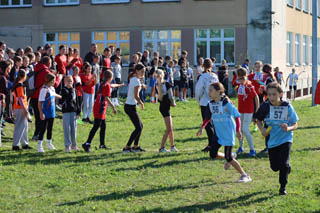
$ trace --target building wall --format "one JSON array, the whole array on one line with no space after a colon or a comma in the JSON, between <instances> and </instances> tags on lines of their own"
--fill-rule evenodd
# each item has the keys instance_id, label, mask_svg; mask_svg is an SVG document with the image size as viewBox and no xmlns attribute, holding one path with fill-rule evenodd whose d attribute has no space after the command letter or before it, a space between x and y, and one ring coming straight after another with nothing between
<instances>
[{"instance_id":1,"label":"building wall","mask_svg":"<svg viewBox=\"0 0 320 213\"><path fill-rule=\"evenodd\" d=\"M1 38L5 40L15 48L31 44L35 48L39 45L43 45L43 32L80 32L80 43L81 55L83 56L89 48L91 41L91 32L96 31L118 31L123 30L130 31L130 52L134 53L142 48L142 30L157 30L164 29L171 30L178 29L182 31L181 40L181 48L186 49L189 53L189 60L193 62L194 54L194 28L219 28L230 27L235 28L236 32L236 60L242 61L246 56L247 31L246 33L247 11L246 0L230 0L208 1L183 0L179 2L151 3L142 3L141 0L133 0L129 3L119 4L105 4L95 5L91 4L91 0L80 0L80 5L70 6L42 6L43 0L33 1L33 6L30 8L13 8L1 9L0 18L5 17L14 16L14 19L8 19L0 25L7 27L5 31L15 31L15 27L26 28L23 32L26 38L17 43L8 33L3 33ZM38 30L31 29L32 35L31 37L30 28L25 26L31 25Z\"/></svg>"}]
</instances>

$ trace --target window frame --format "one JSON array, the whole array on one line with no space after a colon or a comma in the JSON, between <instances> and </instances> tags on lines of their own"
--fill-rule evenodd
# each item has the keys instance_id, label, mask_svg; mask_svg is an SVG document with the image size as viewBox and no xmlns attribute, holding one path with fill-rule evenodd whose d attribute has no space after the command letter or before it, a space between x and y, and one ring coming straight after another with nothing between
<instances>
[{"instance_id":1,"label":"window frame","mask_svg":"<svg viewBox=\"0 0 320 213\"><path fill-rule=\"evenodd\" d=\"M302 0L296 0L296 9L300 11L302 10ZM299 5L298 3L299 1Z\"/></svg>"},{"instance_id":2,"label":"window frame","mask_svg":"<svg viewBox=\"0 0 320 213\"><path fill-rule=\"evenodd\" d=\"M287 32L287 36L286 45L287 43L286 50L286 65L288 66L292 66L293 64L293 33L291 32Z\"/></svg>"},{"instance_id":3,"label":"window frame","mask_svg":"<svg viewBox=\"0 0 320 213\"><path fill-rule=\"evenodd\" d=\"M122 66L129 66L130 60L130 50L131 52L130 45L130 36L131 32L129 30L117 31L113 31L109 30L111 31L93 31L91 34L91 39L92 43L99 44L104 44L104 48L108 47L109 45L107 44L115 44L118 46L114 48L120 47L120 43L128 43L129 45L129 56L128 63L123 63ZM108 40L107 37L107 33L110 32L115 32L117 35L117 40ZM123 32L129 32L129 40L120 40L120 33ZM104 33L104 40L95 40L95 33Z\"/></svg>"},{"instance_id":4,"label":"window frame","mask_svg":"<svg viewBox=\"0 0 320 213\"><path fill-rule=\"evenodd\" d=\"M303 12L308 13L309 13L309 0L303 0L303 3L302 8Z\"/></svg>"},{"instance_id":5,"label":"window frame","mask_svg":"<svg viewBox=\"0 0 320 213\"><path fill-rule=\"evenodd\" d=\"M65 45L70 48L71 44L79 44L80 47L80 32L44 32L43 37L43 45L48 44L55 44L55 55L59 54L59 45ZM59 41L59 33L67 33L68 35L68 41ZM71 33L79 33L79 41L71 41ZM47 41L47 34L55 34L55 41Z\"/></svg>"},{"instance_id":6,"label":"window frame","mask_svg":"<svg viewBox=\"0 0 320 213\"><path fill-rule=\"evenodd\" d=\"M309 64L309 60L308 58L309 56L308 52L309 50L308 37L307 35L303 35L303 63L301 63L305 66L307 66Z\"/></svg>"},{"instance_id":7,"label":"window frame","mask_svg":"<svg viewBox=\"0 0 320 213\"><path fill-rule=\"evenodd\" d=\"M287 2L287 6L288 6L293 8L294 6L294 0L288 0L285 2ZM291 1L293 2L291 3L290 1Z\"/></svg>"},{"instance_id":8,"label":"window frame","mask_svg":"<svg viewBox=\"0 0 320 213\"><path fill-rule=\"evenodd\" d=\"M152 3L167 2L179 2L182 0L141 0L142 3Z\"/></svg>"},{"instance_id":9,"label":"window frame","mask_svg":"<svg viewBox=\"0 0 320 213\"><path fill-rule=\"evenodd\" d=\"M67 0L68 2L66 3L57 3L58 0L53 0L56 2L54 3L49 3L45 2L48 0L43 0L43 5L47 7L54 6L52 7L57 6L75 6L80 5L80 0L77 0L77 2L69 2L71 0Z\"/></svg>"},{"instance_id":10,"label":"window frame","mask_svg":"<svg viewBox=\"0 0 320 213\"><path fill-rule=\"evenodd\" d=\"M300 34L296 34L295 37L295 60L296 58L295 66L301 66L301 36ZM297 39L298 38L300 39Z\"/></svg>"},{"instance_id":11,"label":"window frame","mask_svg":"<svg viewBox=\"0 0 320 213\"><path fill-rule=\"evenodd\" d=\"M161 29L159 30L143 30L142 33L142 51L146 50L145 49L145 43L148 42L152 42L154 46L154 52L159 52L158 47L158 43L161 42L167 42L168 44L168 55L174 58L172 51L172 46L171 44L176 42L180 42L180 50L181 50L182 50L182 44L181 40L182 34L182 30L178 29L171 29L169 30L165 29ZM168 32L168 36L167 39L160 39L159 40L157 31L166 31ZM153 31L155 35L155 38L151 39L145 39L144 35L146 31ZM180 31L180 39L174 38L171 37L171 32L173 31ZM180 55L177 57L179 58L182 52L180 51Z\"/></svg>"},{"instance_id":12,"label":"window frame","mask_svg":"<svg viewBox=\"0 0 320 213\"><path fill-rule=\"evenodd\" d=\"M234 43L234 62L232 63L227 62L228 65L233 66L236 64L236 32L235 28L206 28L200 29L202 28L196 28L198 29L194 29L194 64L197 65L197 42L200 41L206 41L207 43L207 57L212 57L210 54L210 42L215 41L220 41L220 48L221 60L219 63L218 61L214 64L218 65L221 65L223 59L225 59L224 52L224 42L227 41L233 41ZM218 38L210 38L210 30L212 30L213 29L219 29L220 31L220 37ZM231 38L225 38L224 35L224 30L227 30L230 29L234 30L234 36ZM207 37L205 38L197 38L197 30L206 30L207 32Z\"/></svg>"},{"instance_id":13,"label":"window frame","mask_svg":"<svg viewBox=\"0 0 320 213\"><path fill-rule=\"evenodd\" d=\"M25 8L32 7L32 0L31 0L31 4L23 4L23 0L20 0L20 4L18 5L12 5L12 0L8 0L8 5L0 5L0 8Z\"/></svg>"},{"instance_id":14,"label":"window frame","mask_svg":"<svg viewBox=\"0 0 320 213\"><path fill-rule=\"evenodd\" d=\"M97 2L97 0L91 0L91 4L95 5L108 4L124 4L129 3L132 1L130 0L103 0L103 2Z\"/></svg>"}]
</instances>

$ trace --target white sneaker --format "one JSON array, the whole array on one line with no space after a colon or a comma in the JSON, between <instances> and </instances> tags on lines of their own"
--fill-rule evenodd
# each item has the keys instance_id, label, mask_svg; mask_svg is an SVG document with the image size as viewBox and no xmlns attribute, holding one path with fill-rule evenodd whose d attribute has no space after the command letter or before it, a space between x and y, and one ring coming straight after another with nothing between
<instances>
[{"instance_id":1,"label":"white sneaker","mask_svg":"<svg viewBox=\"0 0 320 213\"><path fill-rule=\"evenodd\" d=\"M249 175L241 175L238 181L240 183L246 183L252 181L252 180Z\"/></svg>"},{"instance_id":2,"label":"white sneaker","mask_svg":"<svg viewBox=\"0 0 320 213\"><path fill-rule=\"evenodd\" d=\"M40 153L44 153L45 152L42 145L38 145L38 147L37 151Z\"/></svg>"},{"instance_id":3,"label":"white sneaker","mask_svg":"<svg viewBox=\"0 0 320 213\"><path fill-rule=\"evenodd\" d=\"M237 153L235 152L232 153L232 158L235 159L237 158Z\"/></svg>"},{"instance_id":4,"label":"white sneaker","mask_svg":"<svg viewBox=\"0 0 320 213\"><path fill-rule=\"evenodd\" d=\"M160 148L159 151L159 153L169 153L170 151L164 148Z\"/></svg>"},{"instance_id":5,"label":"white sneaker","mask_svg":"<svg viewBox=\"0 0 320 213\"><path fill-rule=\"evenodd\" d=\"M172 147L171 148L171 152L179 152L179 150L174 146Z\"/></svg>"},{"instance_id":6,"label":"white sneaker","mask_svg":"<svg viewBox=\"0 0 320 213\"><path fill-rule=\"evenodd\" d=\"M56 148L54 147L52 143L47 143L47 146L48 150L56 150Z\"/></svg>"},{"instance_id":7,"label":"white sneaker","mask_svg":"<svg viewBox=\"0 0 320 213\"><path fill-rule=\"evenodd\" d=\"M231 168L231 164L227 162L224 164L224 170L229 170Z\"/></svg>"},{"instance_id":8,"label":"white sneaker","mask_svg":"<svg viewBox=\"0 0 320 213\"><path fill-rule=\"evenodd\" d=\"M71 150L74 151L80 151L80 149L76 146L71 146Z\"/></svg>"},{"instance_id":9,"label":"white sneaker","mask_svg":"<svg viewBox=\"0 0 320 213\"><path fill-rule=\"evenodd\" d=\"M70 153L71 151L70 145L69 147L68 145L65 149L66 154L67 153Z\"/></svg>"}]
</instances>

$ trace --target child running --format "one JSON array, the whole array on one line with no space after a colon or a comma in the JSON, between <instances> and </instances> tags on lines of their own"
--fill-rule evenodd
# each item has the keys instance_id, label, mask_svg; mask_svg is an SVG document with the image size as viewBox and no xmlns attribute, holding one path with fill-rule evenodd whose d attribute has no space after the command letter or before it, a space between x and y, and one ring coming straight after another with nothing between
<instances>
[{"instance_id":1,"label":"child running","mask_svg":"<svg viewBox=\"0 0 320 213\"><path fill-rule=\"evenodd\" d=\"M281 86L277 82L273 82L267 85L267 90L268 100L263 103L256 114L257 124L263 136L265 137L269 135L269 139L267 144L271 169L275 172L280 171L279 175L280 189L279 191L280 195L287 195L286 188L288 180L288 176L291 172L290 159L290 151L291 145L293 141L293 130L298 129L298 117L292 105L287 102L281 100L283 93ZM270 135L266 129L271 126ZM262 121L265 121L265 126L262 125Z\"/></svg>"},{"instance_id":2,"label":"child running","mask_svg":"<svg viewBox=\"0 0 320 213\"><path fill-rule=\"evenodd\" d=\"M75 89L73 87L73 77L69 75L64 77L64 83L65 87L62 89L61 94L62 98L61 102L62 104L63 122L64 138L65 148L65 152L78 151L79 151L76 141L77 123L77 119L80 115L81 110L80 109L79 105L77 102L77 98Z\"/></svg>"},{"instance_id":3,"label":"child running","mask_svg":"<svg viewBox=\"0 0 320 213\"><path fill-rule=\"evenodd\" d=\"M16 115L16 120L14 129L13 144L12 150L20 150L20 149L19 145L21 140L22 144L22 149L32 149L28 144L28 115L29 117L28 110L28 104L27 99L23 85L23 84L26 79L26 72L23 70L19 70L13 86L12 89L13 94L14 98L14 102L13 106L15 117Z\"/></svg>"},{"instance_id":4,"label":"child running","mask_svg":"<svg viewBox=\"0 0 320 213\"><path fill-rule=\"evenodd\" d=\"M253 138L250 132L250 124L252 120L254 111L254 104L259 107L259 99L257 94L253 86L250 81L247 80L247 70L242 67L237 70L237 80L235 84L238 95L238 111L240 112L241 118L241 122L242 126L241 131L242 133L246 138L248 142L250 149L250 153L248 154L252 157L256 155L256 152L254 148ZM237 153L239 154L244 152L244 150L243 143L244 139L243 137L240 141L240 145L238 150ZM258 107L256 107L256 112L258 109Z\"/></svg>"},{"instance_id":5,"label":"child running","mask_svg":"<svg viewBox=\"0 0 320 213\"><path fill-rule=\"evenodd\" d=\"M108 104L112 107L114 114L117 114L117 111L114 105L110 99L111 95L111 87L110 83L113 79L113 74L111 71L107 70L103 73L103 80L100 85L95 103L94 104L93 113L94 111L94 125L91 130L89 134L89 136L86 142L82 145L83 149L87 152L90 152L91 143L93 138L94 138L96 132L100 127L100 144L99 148L102 149L111 149L107 147L106 148L105 143L106 122L105 120L106 112ZM122 85L114 85L114 87L119 87Z\"/></svg>"},{"instance_id":6,"label":"child running","mask_svg":"<svg viewBox=\"0 0 320 213\"><path fill-rule=\"evenodd\" d=\"M55 100L56 98L61 99L60 95L56 94L54 87L53 87L55 83L56 79L55 75L49 72L46 76L46 81L45 85L41 88L40 93L38 104L38 108L40 113L41 124L38 142L38 152L43 153L44 151L42 144L43 143L43 139L46 129L47 131L47 146L48 150L55 150L55 148L52 143L52 131L53 127L54 119L56 115L56 109Z\"/></svg>"},{"instance_id":7,"label":"child running","mask_svg":"<svg viewBox=\"0 0 320 213\"><path fill-rule=\"evenodd\" d=\"M169 83L164 81L164 75L163 71L158 69L156 72L157 85L158 91L158 99L160 103L160 105L159 109L164 119L166 127L166 130L163 136L161 146L159 150L160 153L166 153L171 152L165 148L166 143L168 136L170 140L171 150L173 152L178 152L178 149L175 147L174 142L174 138L172 122L172 118L170 112L170 108L171 106L175 107L176 106L175 101L173 96L172 85Z\"/></svg>"},{"instance_id":8,"label":"child running","mask_svg":"<svg viewBox=\"0 0 320 213\"><path fill-rule=\"evenodd\" d=\"M129 75L130 82L128 88L128 92L126 102L125 106L124 104L124 109L126 113L129 117L135 127L135 129L132 133L129 139L127 144L123 149L123 153L136 152L145 152L145 150L140 147L139 144L139 140L142 132L143 126L143 125L137 111L136 107L137 103L140 106L141 110L144 110L144 105L139 96L139 92L141 88L141 83L139 79L143 78L145 73L145 69L144 65L138 63L135 67L135 72L133 72L130 77ZM134 145L132 149L131 147L131 146L134 140Z\"/></svg>"},{"instance_id":9,"label":"child running","mask_svg":"<svg viewBox=\"0 0 320 213\"><path fill-rule=\"evenodd\" d=\"M227 98L223 97L224 93L224 88L222 84L218 82L210 85L209 90L209 95L211 99L207 106L211 113L211 119L207 118L203 123L196 136L201 136L203 129L211 120L214 126L214 129L218 138L218 141L215 140L215 144L212 151L211 157L215 159L220 159L225 158L227 161L224 166L225 170L230 169L231 165L241 174L240 178L237 182L250 182L251 180L250 176L246 174L239 163L236 159L236 154L232 152L232 148L235 144L235 133L240 140L242 139L241 130L241 126L240 115L236 108L229 102ZM225 154L218 152L218 151L221 146L225 146ZM233 117L235 120L234 122Z\"/></svg>"}]
</instances>

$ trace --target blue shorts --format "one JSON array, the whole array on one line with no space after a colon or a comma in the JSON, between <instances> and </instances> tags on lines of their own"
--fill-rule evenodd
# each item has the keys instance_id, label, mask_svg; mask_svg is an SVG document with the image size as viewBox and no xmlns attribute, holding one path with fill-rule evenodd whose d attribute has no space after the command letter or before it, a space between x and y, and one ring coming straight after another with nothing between
<instances>
[{"instance_id":1,"label":"blue shorts","mask_svg":"<svg viewBox=\"0 0 320 213\"><path fill-rule=\"evenodd\" d=\"M188 82L185 82L181 81L180 84L180 89L186 89L184 88L188 89Z\"/></svg>"},{"instance_id":2,"label":"blue shorts","mask_svg":"<svg viewBox=\"0 0 320 213\"><path fill-rule=\"evenodd\" d=\"M155 87L157 82L155 78L151 77L150 78L149 86L151 87Z\"/></svg>"}]
</instances>

